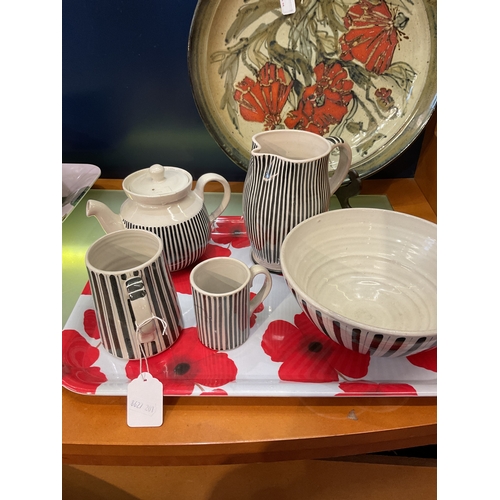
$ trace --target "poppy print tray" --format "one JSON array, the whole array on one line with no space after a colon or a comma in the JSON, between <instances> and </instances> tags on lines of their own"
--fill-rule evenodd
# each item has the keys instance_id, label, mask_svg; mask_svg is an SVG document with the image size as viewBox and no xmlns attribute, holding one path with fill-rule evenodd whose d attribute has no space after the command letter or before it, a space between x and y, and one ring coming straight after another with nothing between
<instances>
[{"instance_id":1,"label":"poppy print tray","mask_svg":"<svg viewBox=\"0 0 500 500\"><path fill-rule=\"evenodd\" d=\"M252 316L250 338L242 346L230 351L220 352L204 347L198 339L189 280L190 268L172 274L184 320L184 329L175 344L165 352L142 361L142 370L148 369L151 374L162 382L165 396L194 396L207 395L230 396L296 396L437 396L437 348L418 354L400 358L377 358L351 351L335 343L314 326L301 310L280 274L272 274L273 286L270 294ZM100 340L90 286L86 284L62 332L62 385L73 392L91 395L126 396L128 383L139 375L140 364L138 360L129 361L116 358L104 349ZM230 256L252 265L249 242L242 216L227 216L217 218L209 246L202 259L218 256ZM258 287L263 276L257 276L253 287Z\"/></svg>"}]
</instances>

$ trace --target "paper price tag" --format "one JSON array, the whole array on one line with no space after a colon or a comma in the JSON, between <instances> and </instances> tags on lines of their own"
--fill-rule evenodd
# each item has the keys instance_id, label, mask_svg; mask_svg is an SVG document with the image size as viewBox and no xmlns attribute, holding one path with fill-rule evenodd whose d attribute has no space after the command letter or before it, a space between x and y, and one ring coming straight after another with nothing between
<instances>
[{"instance_id":1,"label":"paper price tag","mask_svg":"<svg viewBox=\"0 0 500 500\"><path fill-rule=\"evenodd\" d=\"M295 0L280 0L281 6L281 10L283 15L287 15L295 13L296 9Z\"/></svg>"},{"instance_id":2,"label":"paper price tag","mask_svg":"<svg viewBox=\"0 0 500 500\"><path fill-rule=\"evenodd\" d=\"M163 421L163 388L162 383L148 372L144 372L128 384L127 395L127 423L129 427L157 427L162 425Z\"/></svg>"}]
</instances>

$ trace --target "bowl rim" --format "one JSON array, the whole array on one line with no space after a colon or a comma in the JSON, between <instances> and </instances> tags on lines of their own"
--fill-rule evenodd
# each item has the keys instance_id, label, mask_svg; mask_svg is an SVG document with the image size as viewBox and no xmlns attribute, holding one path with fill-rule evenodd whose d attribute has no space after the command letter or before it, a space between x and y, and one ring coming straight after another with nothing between
<instances>
[{"instance_id":1,"label":"bowl rim","mask_svg":"<svg viewBox=\"0 0 500 500\"><path fill-rule=\"evenodd\" d=\"M288 245L294 233L298 232L300 228L314 220L323 217L331 217L329 214L341 213L341 210L357 211L366 213L387 212L394 215L395 218L406 218L416 220L423 225L428 225L436 229L436 243L437 241L437 224L422 218L401 212L394 211L380 208L354 207L350 208L333 210L318 214L303 221L293 228L287 235L284 240L280 250L280 262L282 274L288 286L294 289L297 294L302 296L312 306L326 316L330 316L347 325L369 332L376 332L385 335L413 338L428 337L433 337L437 338L437 327L432 329L418 331L414 331L377 327L355 320L332 311L321 305L311 297L305 295L302 289L291 276L290 272L282 256Z\"/></svg>"}]
</instances>

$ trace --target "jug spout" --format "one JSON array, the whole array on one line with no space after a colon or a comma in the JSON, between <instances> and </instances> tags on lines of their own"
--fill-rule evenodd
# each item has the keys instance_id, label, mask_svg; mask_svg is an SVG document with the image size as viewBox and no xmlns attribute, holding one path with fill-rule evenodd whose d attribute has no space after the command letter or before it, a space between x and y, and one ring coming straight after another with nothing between
<instances>
[{"instance_id":1,"label":"jug spout","mask_svg":"<svg viewBox=\"0 0 500 500\"><path fill-rule=\"evenodd\" d=\"M106 233L110 233L119 230L124 229L124 225L122 220L120 216L109 209L106 205L101 202L94 200L88 200L86 207L86 214L88 217L95 216Z\"/></svg>"}]
</instances>

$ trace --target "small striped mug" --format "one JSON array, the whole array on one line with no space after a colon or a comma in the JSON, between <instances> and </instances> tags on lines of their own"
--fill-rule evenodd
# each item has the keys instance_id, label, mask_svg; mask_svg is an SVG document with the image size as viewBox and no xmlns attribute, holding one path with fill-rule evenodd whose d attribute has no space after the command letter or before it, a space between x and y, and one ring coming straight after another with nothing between
<instances>
[{"instance_id":1,"label":"small striped mug","mask_svg":"<svg viewBox=\"0 0 500 500\"><path fill-rule=\"evenodd\" d=\"M171 346L178 338L183 327L181 313L176 292L172 282L161 240L154 233L141 229L123 229L105 235L93 243L87 251L85 259L92 295L94 301L99 332L104 348L113 356L124 359L138 359L159 354Z\"/></svg>"},{"instance_id":2,"label":"small striped mug","mask_svg":"<svg viewBox=\"0 0 500 500\"><path fill-rule=\"evenodd\" d=\"M201 262L191 271L190 278L199 340L207 347L217 350L229 350L240 346L248 339L250 332L250 319L252 314L268 295L272 287L272 281L269 271L261 265L254 265L250 268L244 263L236 259L228 257L216 257ZM250 292L255 277L260 274L264 275L264 281L255 296L251 299Z\"/></svg>"}]
</instances>

